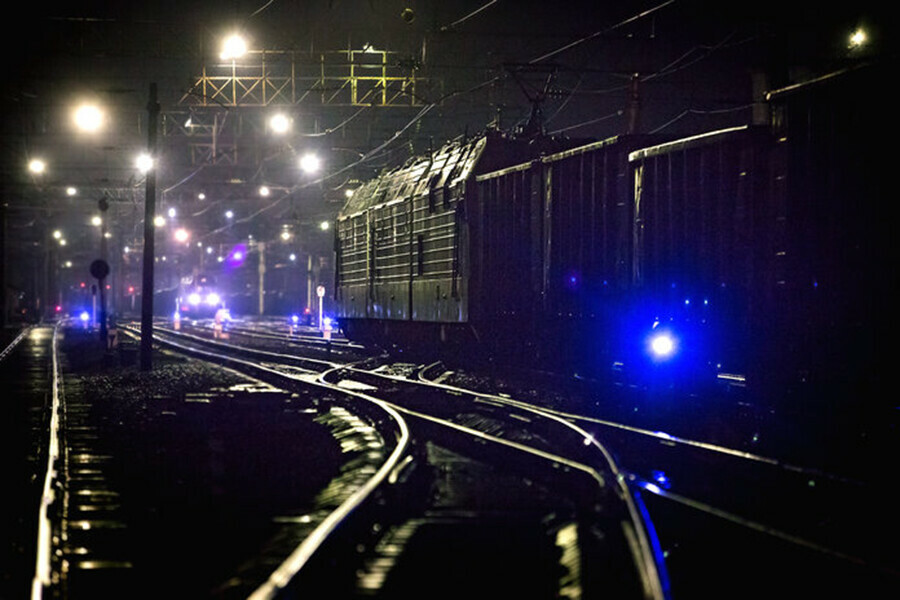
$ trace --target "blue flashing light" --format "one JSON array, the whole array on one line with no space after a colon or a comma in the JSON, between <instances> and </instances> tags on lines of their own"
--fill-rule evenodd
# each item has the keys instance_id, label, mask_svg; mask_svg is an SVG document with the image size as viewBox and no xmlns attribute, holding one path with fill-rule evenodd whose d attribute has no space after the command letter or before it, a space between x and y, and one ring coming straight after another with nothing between
<instances>
[{"instance_id":1,"label":"blue flashing light","mask_svg":"<svg viewBox=\"0 0 900 600\"><path fill-rule=\"evenodd\" d=\"M90 319L90 315L87 311L83 311L80 315L79 317L82 322L86 323Z\"/></svg>"},{"instance_id":2,"label":"blue flashing light","mask_svg":"<svg viewBox=\"0 0 900 600\"><path fill-rule=\"evenodd\" d=\"M299 321L299 316L295 314L291 316L291 319L292 323L297 324Z\"/></svg>"},{"instance_id":3,"label":"blue flashing light","mask_svg":"<svg viewBox=\"0 0 900 600\"><path fill-rule=\"evenodd\" d=\"M572 291L577 291L580 286L580 274L576 271L569 271L565 276L564 283L565 281L565 287Z\"/></svg>"},{"instance_id":4,"label":"blue flashing light","mask_svg":"<svg viewBox=\"0 0 900 600\"><path fill-rule=\"evenodd\" d=\"M243 244L236 244L226 258L226 265L233 268L241 266L245 261L247 254L247 247Z\"/></svg>"},{"instance_id":5,"label":"blue flashing light","mask_svg":"<svg viewBox=\"0 0 900 600\"><path fill-rule=\"evenodd\" d=\"M669 331L660 331L650 336L649 343L649 347L651 355L658 360L665 360L673 356L676 352L676 339Z\"/></svg>"},{"instance_id":6,"label":"blue flashing light","mask_svg":"<svg viewBox=\"0 0 900 600\"><path fill-rule=\"evenodd\" d=\"M671 483L667 475L662 471L655 470L650 474L655 482L660 488L668 490L670 487Z\"/></svg>"}]
</instances>

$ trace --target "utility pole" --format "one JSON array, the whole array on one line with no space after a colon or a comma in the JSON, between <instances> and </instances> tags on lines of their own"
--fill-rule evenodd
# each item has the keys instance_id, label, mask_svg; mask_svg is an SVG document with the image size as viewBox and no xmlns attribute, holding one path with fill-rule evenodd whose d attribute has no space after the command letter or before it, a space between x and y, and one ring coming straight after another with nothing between
<instances>
[{"instance_id":1,"label":"utility pole","mask_svg":"<svg viewBox=\"0 0 900 600\"><path fill-rule=\"evenodd\" d=\"M141 328L140 365L142 371L152 370L153 301L154 287L154 230L156 183L156 168L157 124L159 116L160 108L157 98L157 88L156 83L150 83L150 96L148 104L148 153L154 162L146 175L145 213L144 218L144 237Z\"/></svg>"},{"instance_id":2,"label":"utility pole","mask_svg":"<svg viewBox=\"0 0 900 600\"><path fill-rule=\"evenodd\" d=\"M105 278L108 274L109 270L107 263L106 274L99 278L98 284L100 287L100 336L102 345L107 345L107 313L105 289ZM98 207L101 212L100 255L100 260L106 263L107 259L107 243L106 239L107 227L107 213L109 206L108 198L104 195L98 202Z\"/></svg>"},{"instance_id":3,"label":"utility pole","mask_svg":"<svg viewBox=\"0 0 900 600\"><path fill-rule=\"evenodd\" d=\"M258 312L259 316L264 315L265 305L265 278L266 268L265 257L266 243L261 241L257 243L258 251Z\"/></svg>"}]
</instances>

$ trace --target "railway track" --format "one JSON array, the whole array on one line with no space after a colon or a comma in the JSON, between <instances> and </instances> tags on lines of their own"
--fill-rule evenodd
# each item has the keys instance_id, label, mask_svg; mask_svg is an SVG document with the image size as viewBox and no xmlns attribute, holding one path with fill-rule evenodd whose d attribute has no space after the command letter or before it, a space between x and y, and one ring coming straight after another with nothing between
<instances>
[{"instance_id":1,"label":"railway track","mask_svg":"<svg viewBox=\"0 0 900 600\"><path fill-rule=\"evenodd\" d=\"M873 508L888 509L872 492L870 484L855 478L713 442L707 442L584 413L563 410L539 401L522 402L504 394L484 393L441 383L448 375L436 363L425 368L365 370L350 365L329 372L326 377L341 386L384 388L379 378L394 381L390 402L413 411L426 409L448 420L467 414L460 404L485 403L499 406L522 421L553 418L578 428L585 444L598 440L616 451L612 460L628 466L624 475L632 485L646 493L661 514L674 514L667 522L688 522L698 518L730 533L704 548L687 540L692 536L673 527L668 555L675 564L715 564L718 552L708 549L741 545L745 554L765 547L776 562L794 565L795 571L785 573L786 581L806 580L798 573L820 571L826 564L831 577L817 580L824 590L838 584L876 592L898 578L897 554L872 541L872 534L883 520L883 513ZM708 578L706 571L683 576L685 588L700 592ZM447 393L437 399L435 390L425 394L409 381L413 377ZM466 416L489 430L490 419L481 414ZM720 570L740 578L740 568L731 563ZM747 555L746 564L753 564L755 559ZM774 573L781 566L769 563Z\"/></svg>"},{"instance_id":2,"label":"railway track","mask_svg":"<svg viewBox=\"0 0 900 600\"><path fill-rule=\"evenodd\" d=\"M258 557L248 559L217 591L216 597L270 598L326 592L332 597L408 598L425 593L431 597L495 597L499 594L533 597L596 597L612 593L618 597L667 598L666 575L639 492L633 490L600 444L585 445L585 433L553 416L523 413L498 404L449 395L438 386L416 385L416 392L399 387L398 381L342 364L256 350L240 349L181 331L157 329L157 345L220 364L275 390L296 394L298 390L316 388L316 411L345 423L357 419L353 437L336 437L365 460L365 467L354 469L351 483L344 473L321 491L327 510L283 512L270 520L285 527ZM122 563L117 573L127 582L130 566ZM328 491L340 480L340 493ZM65 573L50 576L65 582ZM256 420L257 428L273 423ZM267 412L263 400L258 411Z\"/></svg>"},{"instance_id":3,"label":"railway track","mask_svg":"<svg viewBox=\"0 0 900 600\"><path fill-rule=\"evenodd\" d=\"M615 457L633 484L648 494L647 504L655 508L654 515L667 515L655 521L665 523L693 523L695 527L720 529L729 532L721 537L712 536L701 543L695 529L673 527L671 536L662 536L668 563L680 564L703 565L697 572L673 577L677 589L689 595L704 595L711 580L709 566L716 565L724 579L733 580L742 576L735 563L759 564L758 557L751 556L766 547L770 577L784 581L783 594L794 584L799 590L821 589L822 593L836 589L866 590L876 594L895 585L900 579L898 554L875 539L890 507L869 482L765 455L599 417L588 412L573 412L537 402L516 400L507 393L479 393L484 398L505 405L552 415L585 429L615 451ZM441 382L453 378L440 361L416 370L415 377L446 388L450 393L473 393L469 390ZM768 577L759 589L751 585L741 593L749 597L771 589ZM722 562L722 549L738 548L732 559ZM820 576L823 569L828 569L828 577Z\"/></svg>"},{"instance_id":4,"label":"railway track","mask_svg":"<svg viewBox=\"0 0 900 600\"><path fill-rule=\"evenodd\" d=\"M293 350L283 352L246 348L182 331L157 328L158 343L223 364L282 389L313 386L349 416L366 407L363 417L382 450L367 472L379 480L358 477L342 497L360 500L339 510L275 517L304 527L285 537L296 542L291 550L280 544L280 562L271 553L248 561L234 597L268 598L327 590L341 597L408 598L427 589L435 597L510 595L592 597L617 590L624 597L668 597L670 579L675 592L698 598L744 577L758 565L768 574L744 586L734 597L747 597L771 590L777 574L784 575L780 590L850 588L876 592L898 580L891 553L880 553L867 531L836 524L835 508L859 511L866 489L861 482L736 449L686 438L498 394L479 392L442 383L449 379L438 363L428 368L369 359L362 363L296 357ZM482 575L480 587L465 578L447 577L452 570ZM279 348L278 339L257 339L253 343ZM625 578L610 578L611 566ZM808 579L825 568L829 576ZM852 517L843 524L866 522Z\"/></svg>"}]
</instances>

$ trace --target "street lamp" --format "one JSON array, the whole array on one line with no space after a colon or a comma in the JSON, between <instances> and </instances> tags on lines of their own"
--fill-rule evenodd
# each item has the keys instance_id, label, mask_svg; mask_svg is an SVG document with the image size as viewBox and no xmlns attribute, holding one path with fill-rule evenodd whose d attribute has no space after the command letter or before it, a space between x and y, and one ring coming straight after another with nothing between
<instances>
[{"instance_id":1,"label":"street lamp","mask_svg":"<svg viewBox=\"0 0 900 600\"><path fill-rule=\"evenodd\" d=\"M139 170L142 174L147 174L154 166L154 162L152 157L148 154L141 154L136 160L136 165Z\"/></svg>"},{"instance_id":2,"label":"street lamp","mask_svg":"<svg viewBox=\"0 0 900 600\"><path fill-rule=\"evenodd\" d=\"M183 228L178 228L174 233L174 237L177 242L182 243L186 243L189 239L190 235L188 231Z\"/></svg>"},{"instance_id":3,"label":"street lamp","mask_svg":"<svg viewBox=\"0 0 900 600\"><path fill-rule=\"evenodd\" d=\"M312 174L318 172L321 167L321 160L315 153L306 153L300 158L299 163L301 170L308 174Z\"/></svg>"},{"instance_id":4,"label":"street lamp","mask_svg":"<svg viewBox=\"0 0 900 600\"><path fill-rule=\"evenodd\" d=\"M105 121L104 115L101 109L95 105L91 104L83 104L75 109L73 116L74 122L78 130L87 133L94 133L102 129Z\"/></svg>"},{"instance_id":5,"label":"street lamp","mask_svg":"<svg viewBox=\"0 0 900 600\"><path fill-rule=\"evenodd\" d=\"M247 44L243 37L237 34L234 34L225 39L220 57L223 60L232 60L242 57L247 51Z\"/></svg>"},{"instance_id":6,"label":"street lamp","mask_svg":"<svg viewBox=\"0 0 900 600\"><path fill-rule=\"evenodd\" d=\"M291 119L286 115L282 113L279 113L272 116L269 121L270 129L276 134L281 135L287 133L291 127Z\"/></svg>"},{"instance_id":7,"label":"street lamp","mask_svg":"<svg viewBox=\"0 0 900 600\"><path fill-rule=\"evenodd\" d=\"M851 35L849 39L849 48L854 49L859 48L865 45L868 39L866 32L861 28L854 31Z\"/></svg>"},{"instance_id":8,"label":"street lamp","mask_svg":"<svg viewBox=\"0 0 900 600\"><path fill-rule=\"evenodd\" d=\"M29 171L34 174L38 175L43 174L46 170L46 163L44 160L37 158L30 160L28 167Z\"/></svg>"}]
</instances>

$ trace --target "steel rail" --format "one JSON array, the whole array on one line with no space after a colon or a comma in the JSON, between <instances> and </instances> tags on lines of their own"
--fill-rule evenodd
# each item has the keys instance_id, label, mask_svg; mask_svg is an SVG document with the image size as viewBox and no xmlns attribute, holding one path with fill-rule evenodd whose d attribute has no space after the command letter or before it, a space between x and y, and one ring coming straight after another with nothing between
<instances>
[{"instance_id":1,"label":"steel rail","mask_svg":"<svg viewBox=\"0 0 900 600\"><path fill-rule=\"evenodd\" d=\"M166 345L195 356L201 356L218 361L224 360L232 366L242 367L265 375L318 386L350 396L361 398L379 408L390 417L399 432L394 449L385 461L369 479L317 525L313 530L250 596L250 600L263 600L273 598L286 588L315 553L327 540L332 533L383 484L400 465L410 443L409 429L403 417L387 403L349 390L284 373L261 364L230 356L222 355L196 348L189 347L157 335L157 340ZM136 335L127 329L128 335ZM187 335L177 332L173 335Z\"/></svg>"},{"instance_id":2,"label":"steel rail","mask_svg":"<svg viewBox=\"0 0 900 600\"><path fill-rule=\"evenodd\" d=\"M61 376L58 352L58 333L60 324L56 323L51 344L52 381L48 449L44 480L38 514L38 532L35 571L32 581L31 596L32 600L41 600L53 583L52 577L53 537L53 525L49 515L52 506L57 500L56 491L58 487L59 463L61 448L60 437L62 432L60 419L61 409Z\"/></svg>"},{"instance_id":3,"label":"steel rail","mask_svg":"<svg viewBox=\"0 0 900 600\"><path fill-rule=\"evenodd\" d=\"M600 451L617 487L629 515L625 536L637 561L645 598L663 600L669 598L668 581L661 552L646 511L630 488L625 474L619 468L610 452L589 433L569 421L531 406L515 406L537 416L553 421L578 434L586 445L591 445ZM244 364L251 368L263 370L278 377L313 384L367 401L389 412L403 424L404 449L409 439L409 432L401 413L439 425L480 440L501 445L559 465L565 465L590 477L601 487L606 481L595 467L517 442L507 440L372 396L364 392L326 381L329 375L343 371L356 372L388 380L404 382L410 385L422 385L443 389L452 387L367 371L344 365L336 365L332 369L320 374L314 382L256 364L195 349L186 350ZM320 524L321 532L318 527L270 577L268 581L249 596L253 600L272 599L288 585L327 538L358 504L354 503L345 513L339 509ZM402 456L398 445L391 457L359 493L367 497L397 468ZM176 347L181 346L170 340L161 340ZM237 349L233 345L219 344L229 349ZM179 332L170 332L170 335L187 335ZM502 398L490 398L494 400L507 400Z\"/></svg>"}]
</instances>

